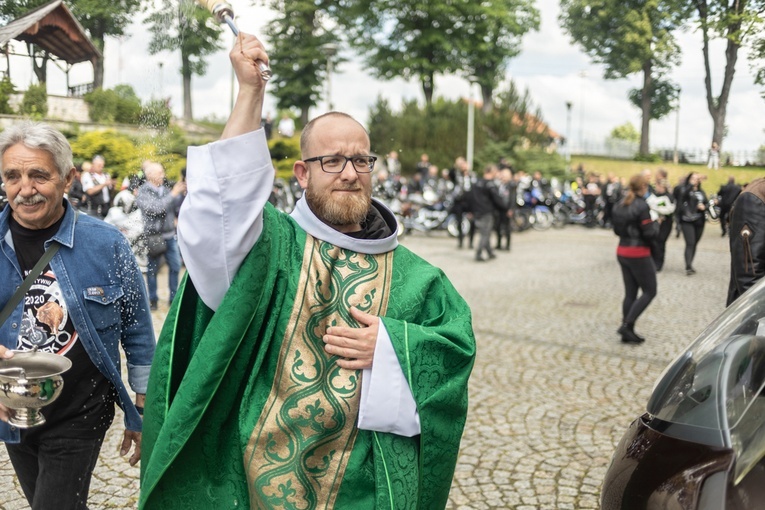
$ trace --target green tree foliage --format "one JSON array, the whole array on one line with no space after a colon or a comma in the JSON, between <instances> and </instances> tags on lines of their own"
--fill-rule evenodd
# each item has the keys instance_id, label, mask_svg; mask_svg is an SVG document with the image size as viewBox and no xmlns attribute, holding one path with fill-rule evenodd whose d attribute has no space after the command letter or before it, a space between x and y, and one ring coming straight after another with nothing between
<instances>
[{"instance_id":1,"label":"green tree foliage","mask_svg":"<svg viewBox=\"0 0 765 510\"><path fill-rule=\"evenodd\" d=\"M630 122L624 124L616 127L612 130L610 134L610 138L620 140L624 140L632 142L639 142L640 138L640 134Z\"/></svg>"},{"instance_id":2,"label":"green tree foliage","mask_svg":"<svg viewBox=\"0 0 765 510\"><path fill-rule=\"evenodd\" d=\"M19 110L21 114L29 116L36 119L41 119L47 116L48 111L47 96L47 92L45 84L33 84L29 86L23 97Z\"/></svg>"},{"instance_id":3,"label":"green tree foliage","mask_svg":"<svg viewBox=\"0 0 765 510\"><path fill-rule=\"evenodd\" d=\"M97 89L85 95L84 100L88 104L90 117L92 121L102 123L116 123L133 124L138 123L142 110L141 102L130 85L118 85L113 90Z\"/></svg>"},{"instance_id":4,"label":"green tree foliage","mask_svg":"<svg viewBox=\"0 0 765 510\"><path fill-rule=\"evenodd\" d=\"M183 81L184 111L184 120L193 121L191 93L191 82L193 75L203 76L208 68L204 58L222 48L220 40L222 29L214 22L209 11L201 8L194 3L184 0L162 0L156 2L154 10L146 20L152 36L149 46L150 55L165 51L180 51L181 59L180 69Z\"/></svg>"},{"instance_id":5,"label":"green tree foliage","mask_svg":"<svg viewBox=\"0 0 765 510\"><path fill-rule=\"evenodd\" d=\"M465 12L459 29L466 34L458 39L464 76L480 84L483 100L483 109L486 113L493 108L493 93L503 78L510 59L518 55L521 49L522 37L531 30L538 30L540 21L539 11L535 8L533 0L486 0L462 3Z\"/></svg>"},{"instance_id":6,"label":"green tree foliage","mask_svg":"<svg viewBox=\"0 0 765 510\"><path fill-rule=\"evenodd\" d=\"M765 19L762 14L765 10L765 0L739 0L735 1L719 0L686 0L687 7L696 11L697 22L702 34L702 50L705 68L705 86L707 107L713 121L712 142L717 142L721 148L726 132L725 121L739 49L748 42L752 44L753 50L750 55L754 63L765 57L765 40L762 35L765 28ZM715 96L712 90L712 70L710 62L710 39L721 38L725 40L725 66L719 95ZM763 72L755 69L755 82L762 84Z\"/></svg>"},{"instance_id":7,"label":"green tree foliage","mask_svg":"<svg viewBox=\"0 0 765 510\"><path fill-rule=\"evenodd\" d=\"M676 109L679 99L679 86L668 80L660 79L656 79L652 81L650 92L646 95L650 98L650 118L653 120L661 119ZM631 89L629 93L629 98L631 103L638 108L642 108L642 103L644 96L642 87L641 89Z\"/></svg>"},{"instance_id":8,"label":"green tree foliage","mask_svg":"<svg viewBox=\"0 0 765 510\"><path fill-rule=\"evenodd\" d=\"M318 104L326 87L327 73L327 56L322 49L331 43L336 43L339 38L333 32L334 23L328 14L323 1L301 0L272 0L269 5L278 15L267 27L265 33L269 40L269 58L274 75L270 82L274 88L270 90L277 100L277 108L283 110L297 108L301 111L300 120L303 125L307 124L309 109ZM336 62L342 61L335 56L331 57ZM339 35L341 31L335 30Z\"/></svg>"},{"instance_id":9,"label":"green tree foliage","mask_svg":"<svg viewBox=\"0 0 765 510\"><path fill-rule=\"evenodd\" d=\"M134 21L136 14L142 6L142 0L69 0L67 4L74 16L87 31L94 44L103 55L105 46L105 36L117 37L125 34L125 28ZM103 87L104 65L104 60L102 56L94 62L94 84L95 88Z\"/></svg>"},{"instance_id":10,"label":"green tree foliage","mask_svg":"<svg viewBox=\"0 0 765 510\"><path fill-rule=\"evenodd\" d=\"M398 152L404 173L412 173L422 152L429 154L431 162L441 168L451 167L457 157L465 155L466 149L468 105L462 101L450 101L440 98L421 108L415 100L403 102L400 112L394 112L383 98L379 99L370 109L370 137L373 153L384 154L393 150ZM477 111L475 119L475 168L479 168L485 164L498 162L500 157L507 157L522 164L524 170L542 170L549 176L553 167L563 170L565 166L561 157L545 152L551 139L542 119L530 113L531 107L528 94L519 94L512 84L497 95L496 106L488 115Z\"/></svg>"},{"instance_id":11,"label":"green tree foliage","mask_svg":"<svg viewBox=\"0 0 765 510\"><path fill-rule=\"evenodd\" d=\"M678 0L561 0L560 24L594 61L605 65L605 79L619 79L639 72L643 74L642 94L640 104L642 115L640 154L649 153L649 126L652 115L652 93L657 91L653 81L661 77L670 69L679 63L680 53L673 32L681 26L685 13Z\"/></svg>"},{"instance_id":12,"label":"green tree foliage","mask_svg":"<svg viewBox=\"0 0 765 510\"><path fill-rule=\"evenodd\" d=\"M9 77L6 75L0 81L0 114L13 114L14 112L9 103L10 95L15 92L15 88L12 83Z\"/></svg>"},{"instance_id":13,"label":"green tree foliage","mask_svg":"<svg viewBox=\"0 0 765 510\"><path fill-rule=\"evenodd\" d=\"M350 43L365 54L368 67L376 76L387 80L399 77L406 79L416 78L420 81L426 102L431 104L434 93L434 79L436 75L460 71L462 62L460 40L467 35L462 31L466 5L475 0L463 0L424 2L420 0L342 0L335 3L337 8L334 12L346 29Z\"/></svg>"}]
</instances>

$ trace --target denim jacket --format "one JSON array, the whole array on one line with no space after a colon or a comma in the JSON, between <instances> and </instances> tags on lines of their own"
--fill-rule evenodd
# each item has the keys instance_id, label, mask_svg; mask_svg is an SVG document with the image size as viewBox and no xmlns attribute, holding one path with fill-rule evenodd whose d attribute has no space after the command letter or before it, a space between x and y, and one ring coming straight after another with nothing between
<instances>
[{"instance_id":1,"label":"denim jacket","mask_svg":"<svg viewBox=\"0 0 765 510\"><path fill-rule=\"evenodd\" d=\"M146 393L150 367L156 344L145 284L127 240L116 228L98 219L80 213L75 224L75 210L65 200L65 215L59 231L53 237L61 246L50 262L82 345L96 367L116 388L119 406L125 411L125 428L134 431L141 431L142 420L131 400L121 375L119 345L121 344L127 360L128 382L135 393ZM7 303L15 290L24 281L13 246L9 225L10 207L6 207L0 215L0 308ZM15 349L23 312L23 298L5 323L0 326L0 341L6 348ZM0 420L0 440L12 443L19 442L19 430ZM91 292L98 287L99 293Z\"/></svg>"}]
</instances>

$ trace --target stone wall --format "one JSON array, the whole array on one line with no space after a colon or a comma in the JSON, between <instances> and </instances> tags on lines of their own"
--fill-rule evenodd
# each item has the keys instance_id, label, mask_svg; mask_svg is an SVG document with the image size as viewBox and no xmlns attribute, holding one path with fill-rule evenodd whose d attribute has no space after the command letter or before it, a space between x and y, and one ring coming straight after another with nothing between
<instances>
[{"instance_id":1,"label":"stone wall","mask_svg":"<svg viewBox=\"0 0 765 510\"><path fill-rule=\"evenodd\" d=\"M53 95L48 95L48 119L52 119L65 120L69 122L90 122L88 106L82 98ZM9 100L9 105L17 111L23 99L23 94L12 94Z\"/></svg>"}]
</instances>

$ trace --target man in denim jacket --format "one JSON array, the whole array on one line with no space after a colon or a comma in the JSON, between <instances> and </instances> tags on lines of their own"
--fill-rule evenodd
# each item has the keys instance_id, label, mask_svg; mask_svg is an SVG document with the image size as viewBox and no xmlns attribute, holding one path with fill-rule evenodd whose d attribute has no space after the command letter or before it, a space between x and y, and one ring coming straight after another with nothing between
<instances>
[{"instance_id":1,"label":"man in denim jacket","mask_svg":"<svg viewBox=\"0 0 765 510\"><path fill-rule=\"evenodd\" d=\"M115 417L114 402L124 410L126 428L120 454L126 455L135 444L130 464L139 462L143 403L155 341L145 286L127 240L112 225L77 212L64 198L64 190L73 178L71 147L57 130L45 125L23 121L0 134L0 171L10 204L0 215L0 308L6 304L50 244L58 243L60 248L0 329L0 358L11 358L14 350L38 350L68 357L73 367L63 374L64 384L60 398L42 409L46 423L22 430L7 422L14 412L0 405L0 438L4 442L24 493L33 510L54 508L85 509L91 476L106 432ZM135 406L121 377L119 344L127 357L129 383L136 395Z\"/></svg>"}]
</instances>

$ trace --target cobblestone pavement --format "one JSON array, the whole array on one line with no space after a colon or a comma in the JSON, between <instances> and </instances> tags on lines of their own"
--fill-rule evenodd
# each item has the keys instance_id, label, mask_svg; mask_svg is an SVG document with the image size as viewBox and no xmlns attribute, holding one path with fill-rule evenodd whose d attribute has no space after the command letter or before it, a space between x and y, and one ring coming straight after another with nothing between
<instances>
[{"instance_id":1,"label":"cobblestone pavement","mask_svg":"<svg viewBox=\"0 0 765 510\"><path fill-rule=\"evenodd\" d=\"M609 231L577 228L515 234L511 252L499 252L496 260L476 264L471 251L456 249L456 241L444 237L416 235L404 239L405 245L442 268L471 305L479 353L470 385L470 410L448 508L453 510L474 509L598 509L600 486L614 448L631 421L643 412L653 384L663 369L724 308L729 264L727 238L721 239L718 226L708 224L694 263L697 275L685 276L682 239L670 238L665 269L659 276L659 294L638 322L636 329L648 339L641 346L623 345L615 332L621 317L622 282L615 256L616 237ZM89 500L91 510L135 508L138 471L117 454L123 423L118 412L96 469ZM27 509L4 449L0 447L0 510ZM161 307L154 317L158 332L166 309Z\"/></svg>"}]
</instances>

